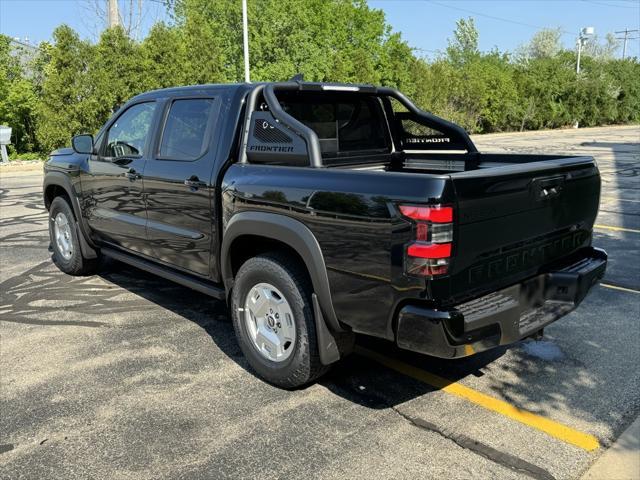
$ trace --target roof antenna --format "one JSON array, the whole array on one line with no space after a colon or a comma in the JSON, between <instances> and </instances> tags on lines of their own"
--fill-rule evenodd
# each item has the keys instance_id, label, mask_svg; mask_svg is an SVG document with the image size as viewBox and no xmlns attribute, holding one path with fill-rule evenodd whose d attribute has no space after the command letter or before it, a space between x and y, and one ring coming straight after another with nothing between
<instances>
[{"instance_id":1,"label":"roof antenna","mask_svg":"<svg viewBox=\"0 0 640 480\"><path fill-rule=\"evenodd\" d=\"M304 80L304 75L301 73L299 73L295 75L288 81L300 82L303 82Z\"/></svg>"}]
</instances>

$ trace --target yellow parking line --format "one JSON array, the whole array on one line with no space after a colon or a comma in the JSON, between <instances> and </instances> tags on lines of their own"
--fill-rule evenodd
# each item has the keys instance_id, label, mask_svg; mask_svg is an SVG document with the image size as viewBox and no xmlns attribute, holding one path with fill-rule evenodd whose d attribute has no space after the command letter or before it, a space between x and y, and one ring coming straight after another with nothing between
<instances>
[{"instance_id":1,"label":"yellow parking line","mask_svg":"<svg viewBox=\"0 0 640 480\"><path fill-rule=\"evenodd\" d=\"M614 285L604 283L600 283L601 286L608 288L627 292L632 293L640 294L640 290L633 289Z\"/></svg>"},{"instance_id":2,"label":"yellow parking line","mask_svg":"<svg viewBox=\"0 0 640 480\"><path fill-rule=\"evenodd\" d=\"M640 233L640 230L636 229L627 228L614 226L610 226L604 225L596 224L595 223L594 228L601 229L617 231L629 232L634 233Z\"/></svg>"},{"instance_id":3,"label":"yellow parking line","mask_svg":"<svg viewBox=\"0 0 640 480\"><path fill-rule=\"evenodd\" d=\"M592 435L578 431L569 427L549 419L519 408L508 403L480 392L456 382L451 381L398 360L390 358L373 351L356 346L355 352L362 355L398 372L428 384L440 390L467 400L486 409L490 410L546 433L551 436L590 452L600 447L598 439Z\"/></svg>"}]
</instances>

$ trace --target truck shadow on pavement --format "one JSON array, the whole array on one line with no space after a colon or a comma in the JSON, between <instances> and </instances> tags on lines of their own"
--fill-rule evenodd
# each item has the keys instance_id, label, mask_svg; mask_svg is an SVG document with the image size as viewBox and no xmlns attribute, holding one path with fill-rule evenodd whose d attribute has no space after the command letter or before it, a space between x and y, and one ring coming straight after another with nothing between
<instances>
[{"instance_id":1,"label":"truck shadow on pavement","mask_svg":"<svg viewBox=\"0 0 640 480\"><path fill-rule=\"evenodd\" d=\"M484 384L483 392L537 414L546 415L555 410L561 411L570 410L576 415L588 418L594 423L609 426L616 435L625 427L633 413L634 405L627 405L626 410L615 404L603 405L596 409L591 401L595 398L606 398L606 393L611 386L611 379L600 375L601 371L576 359L571 351L564 352L551 340L536 342L529 340L507 347L501 347L458 360L444 360L398 349L392 342L359 336L356 345L441 377L453 383L471 377ZM103 274L106 279L196 324L203 329L221 351L245 370L253 375L237 344L228 310L224 304L192 290L171 284L144 272L116 263L111 271ZM335 365L327 375L320 379L319 384L337 396L370 409L388 409L435 392L438 388L401 374L355 352ZM589 335L577 338L570 333L575 328L567 317L559 335L564 337L579 350L591 352L588 357L610 354L609 348L594 341ZM610 299L602 298L599 302L608 303Z\"/></svg>"},{"instance_id":2,"label":"truck shadow on pavement","mask_svg":"<svg viewBox=\"0 0 640 480\"><path fill-rule=\"evenodd\" d=\"M158 277L114 261L100 276L126 290L131 292L196 324L206 332L216 346L228 357L249 373L255 375L246 361L237 343L229 311L224 303L187 288L166 282ZM438 389L388 369L363 356L354 353L343 360L319 380L319 384L340 397L369 408L378 409L390 408ZM386 355L400 358L404 361L444 376L453 382L472 374L482 376L480 369L503 355L506 349L501 348L479 354L464 360L453 361L438 359L400 350L391 342L365 337L358 337L357 345Z\"/></svg>"},{"instance_id":3,"label":"truck shadow on pavement","mask_svg":"<svg viewBox=\"0 0 640 480\"><path fill-rule=\"evenodd\" d=\"M208 335L219 350L246 371L251 371L238 346L226 306L220 301L117 262L109 264L94 277L72 277L61 273L47 260L1 284L3 320L8 322L48 326L70 325L111 329L166 325L168 321L145 313L157 306L197 325ZM358 339L359 346L454 382L470 377L483 377L484 391L535 413L545 414L554 409L570 410L595 422L610 425L618 432L625 426L628 417L614 405L594 410L590 402L593 397L607 390L607 379L571 358L563 358L558 361L545 361L528 353L522 344L509 348L499 348L459 360L443 360L400 350L390 342L363 337ZM319 381L320 385L339 397L371 409L387 409L434 392L437 388L394 371L358 354L353 354L342 361ZM606 354L595 343L580 340L583 348L589 349L595 355ZM59 320L60 309L69 313L70 320ZM510 358L500 361L508 353Z\"/></svg>"},{"instance_id":4,"label":"truck shadow on pavement","mask_svg":"<svg viewBox=\"0 0 640 480\"><path fill-rule=\"evenodd\" d=\"M150 310L151 303L201 327L222 352L244 369L252 373L237 344L228 310L224 303L200 293L115 261L109 261L96 276L74 277L60 273L49 259L26 271L1 283L1 305L3 321L28 325L93 327L100 328L130 328L129 319L135 317L140 326L150 326L149 322L135 314ZM357 354L353 354L342 361L320 380L320 384L336 395L370 408L389 408L436 389L399 374ZM392 355L456 381L470 374L478 374L480 369L503 354L503 349L486 352L463 361L445 361L401 351L390 342L361 337L357 344L385 355ZM122 318L122 323L112 323L112 318ZM67 312L64 320L60 319L60 310Z\"/></svg>"}]
</instances>

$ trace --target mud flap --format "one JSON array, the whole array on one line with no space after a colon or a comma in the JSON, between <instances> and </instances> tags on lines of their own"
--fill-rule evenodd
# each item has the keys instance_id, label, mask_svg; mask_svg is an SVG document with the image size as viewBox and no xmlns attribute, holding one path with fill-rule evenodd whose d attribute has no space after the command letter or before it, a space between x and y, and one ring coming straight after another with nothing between
<instances>
[{"instance_id":1,"label":"mud flap","mask_svg":"<svg viewBox=\"0 0 640 480\"><path fill-rule=\"evenodd\" d=\"M89 245L84 236L77 222L73 222L75 223L76 232L80 245L81 252L83 257L87 259L94 259L98 257L97 252Z\"/></svg>"},{"instance_id":2,"label":"mud flap","mask_svg":"<svg viewBox=\"0 0 640 480\"><path fill-rule=\"evenodd\" d=\"M334 363L340 359L340 352L335 338L327 327L319 305L317 295L313 292L312 298L318 345L320 360L323 365L328 365Z\"/></svg>"}]
</instances>

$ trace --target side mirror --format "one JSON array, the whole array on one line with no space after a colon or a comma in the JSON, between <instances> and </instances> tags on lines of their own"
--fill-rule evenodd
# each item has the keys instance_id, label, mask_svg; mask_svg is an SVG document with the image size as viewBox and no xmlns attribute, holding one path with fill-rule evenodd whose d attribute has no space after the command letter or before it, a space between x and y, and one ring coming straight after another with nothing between
<instances>
[{"instance_id":1,"label":"side mirror","mask_svg":"<svg viewBox=\"0 0 640 480\"><path fill-rule=\"evenodd\" d=\"M77 135L72 138L72 147L74 151L80 154L92 154L94 150L94 145L93 136L89 134L80 134L82 135Z\"/></svg>"}]
</instances>

